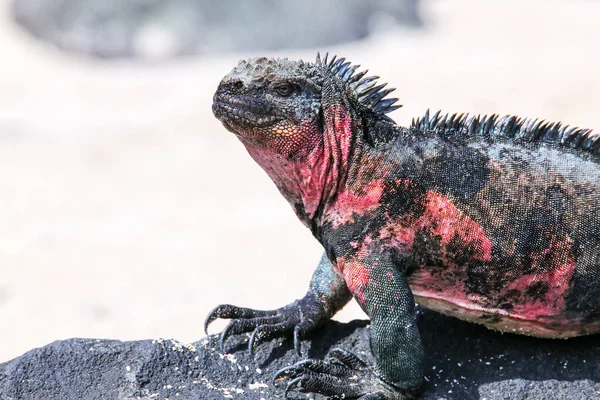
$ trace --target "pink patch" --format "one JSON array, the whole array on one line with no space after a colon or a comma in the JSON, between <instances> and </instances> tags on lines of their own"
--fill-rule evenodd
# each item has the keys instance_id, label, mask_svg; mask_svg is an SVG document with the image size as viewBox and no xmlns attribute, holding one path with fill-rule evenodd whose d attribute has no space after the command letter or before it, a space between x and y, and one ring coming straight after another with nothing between
<instances>
[{"instance_id":1,"label":"pink patch","mask_svg":"<svg viewBox=\"0 0 600 400\"><path fill-rule=\"evenodd\" d=\"M299 169L302 192L302 201L309 216L313 216L321 204L331 199L344 184L343 179L348 168L348 159L352 137L352 118L343 107L336 105L330 107L324 111L325 119L325 128L322 141L317 149L309 154L305 163Z\"/></svg>"},{"instance_id":2,"label":"pink patch","mask_svg":"<svg viewBox=\"0 0 600 400\"><path fill-rule=\"evenodd\" d=\"M366 297L365 290L366 286L370 281L368 267L356 259L345 260L347 259L340 257L337 261L337 268L344 278L349 289L362 307L366 304Z\"/></svg>"},{"instance_id":3,"label":"pink patch","mask_svg":"<svg viewBox=\"0 0 600 400\"><path fill-rule=\"evenodd\" d=\"M572 278L576 265L572 247L573 240L568 237L559 238L553 237L549 247L538 254L532 254L534 261L532 268L538 272L534 274L525 275L511 282L501 294L514 290L520 293L524 294L530 285L540 282L547 284L549 288L543 297L532 301L525 298L524 304L515 304L511 312L534 319L539 317L557 315L565 308L565 296Z\"/></svg>"},{"instance_id":4,"label":"pink patch","mask_svg":"<svg viewBox=\"0 0 600 400\"><path fill-rule=\"evenodd\" d=\"M327 205L344 185L344 181L348 168L348 160L352 138L353 125L351 117L342 106L337 105L324 109L325 121L325 132L318 132L313 120L294 127L294 131L286 137L272 136L267 132L259 139L255 134L240 138L253 158L268 174L288 201L292 204L303 204L305 215L299 215L305 224L310 224L305 218L312 219L320 206ZM297 152L290 160L288 156Z\"/></svg>"},{"instance_id":5,"label":"pink patch","mask_svg":"<svg viewBox=\"0 0 600 400\"><path fill-rule=\"evenodd\" d=\"M365 187L361 189L365 194L358 194L351 190L347 190L339 194L334 208L327 213L327 218L334 228L347 223L353 222L355 215L361 215L366 214L375 210L379 207L379 203L383 192L384 184L383 180L376 180L371 182Z\"/></svg>"},{"instance_id":6,"label":"pink patch","mask_svg":"<svg viewBox=\"0 0 600 400\"><path fill-rule=\"evenodd\" d=\"M418 219L416 223L416 228L426 230L440 237L442 246L448 246L455 237L459 237L459 242L467 248L471 248L475 250L474 259L480 261L489 261L491 258L491 242L486 236L480 225L464 214L457 208L452 203L448 198L438 193L428 191L424 215Z\"/></svg>"},{"instance_id":7,"label":"pink patch","mask_svg":"<svg viewBox=\"0 0 600 400\"><path fill-rule=\"evenodd\" d=\"M379 233L380 238L387 242L392 247L409 250L413 248L415 237L418 232L425 231L439 238L443 251L453 240L464 247L465 251L472 253L473 260L485 262L491 260L491 244L480 225L464 214L453 205L450 200L441 194L429 191L426 195L423 214L418 219L411 215L407 215L386 225ZM441 257L446 265L454 265L452 257L444 252Z\"/></svg>"}]
</instances>

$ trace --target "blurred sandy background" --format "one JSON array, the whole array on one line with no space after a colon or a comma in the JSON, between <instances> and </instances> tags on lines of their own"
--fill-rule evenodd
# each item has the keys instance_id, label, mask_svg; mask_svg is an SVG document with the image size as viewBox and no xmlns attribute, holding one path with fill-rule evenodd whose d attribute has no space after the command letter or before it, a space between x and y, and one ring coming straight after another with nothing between
<instances>
[{"instance_id":1,"label":"blurred sandy background","mask_svg":"<svg viewBox=\"0 0 600 400\"><path fill-rule=\"evenodd\" d=\"M215 86L241 56L268 55L313 59L317 50L340 54L378 74L392 85L405 106L392 116L403 125L429 108L454 112L509 113L559 120L584 127L600 128L600 1L499 1L493 2L426 0L421 3L424 30L401 28L354 43L329 48L191 58L154 65L142 65L131 62L103 62L54 50L25 34L10 22L5 7L0 7L0 307L0 362L52 341L72 337L132 339L170 337L189 342L203 337L202 323L208 310L222 302L258 308L277 308L303 295L321 252L318 244L301 224L265 174L256 166L236 139L212 117L210 105ZM337 317L344 320L364 316L354 303Z\"/></svg>"}]
</instances>

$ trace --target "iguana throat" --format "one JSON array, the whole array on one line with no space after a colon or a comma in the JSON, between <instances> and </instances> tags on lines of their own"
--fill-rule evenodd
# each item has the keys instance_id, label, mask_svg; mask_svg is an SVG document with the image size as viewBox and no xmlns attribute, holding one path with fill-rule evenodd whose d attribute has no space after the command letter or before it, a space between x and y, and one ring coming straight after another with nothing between
<instances>
[{"instance_id":1,"label":"iguana throat","mask_svg":"<svg viewBox=\"0 0 600 400\"><path fill-rule=\"evenodd\" d=\"M213 112L226 128L237 135L257 163L268 173L287 200L291 203L300 219L316 233L321 213L332 202L344 183L350 155L358 153L355 144L360 137L361 112L383 113L394 109L394 99L380 101L392 90L379 91L385 85L375 86L376 80L372 77L362 79L364 73L353 74L358 69L341 59L328 62L318 57L316 63L308 63L278 59L257 58L241 61L221 82L214 97Z\"/></svg>"}]
</instances>

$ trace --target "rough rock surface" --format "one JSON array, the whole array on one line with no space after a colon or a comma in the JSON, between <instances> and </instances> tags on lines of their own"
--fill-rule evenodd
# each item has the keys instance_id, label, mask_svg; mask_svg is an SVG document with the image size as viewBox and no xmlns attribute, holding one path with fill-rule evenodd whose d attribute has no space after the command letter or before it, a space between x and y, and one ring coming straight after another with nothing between
<instances>
[{"instance_id":1,"label":"rough rock surface","mask_svg":"<svg viewBox=\"0 0 600 400\"><path fill-rule=\"evenodd\" d=\"M194 54L219 53L237 50L248 51L323 46L360 39L373 31L386 29L398 23L420 25L416 0L353 0L282 2L269 0L241 1L179 0L13 0L13 15L18 23L36 36L61 48L103 57L139 57L152 58Z\"/></svg>"},{"instance_id":2,"label":"rough rock surface","mask_svg":"<svg viewBox=\"0 0 600 400\"><path fill-rule=\"evenodd\" d=\"M282 398L282 390L273 387L269 382L273 372L298 360L290 340L282 340L261 344L253 361L245 346L246 338L233 338L226 344L231 354L222 354L217 348L217 339L214 335L187 346L171 340L147 340L128 342L110 340L76 339L55 342L0 365L0 400L76 399L81 400L119 399L217 399L226 398L255 400ZM443 316L427 310L419 310L419 323L427 353L426 370L427 381L422 399L485 399L490 400L513 399L600 399L600 341L593 336L562 341L538 339L490 331L485 328ZM354 321L347 324L331 322L302 346L306 356L320 358L331 348L337 346L352 350L365 357L368 353L368 332L366 321ZM305 398L304 394L294 394L292 398Z\"/></svg>"}]
</instances>

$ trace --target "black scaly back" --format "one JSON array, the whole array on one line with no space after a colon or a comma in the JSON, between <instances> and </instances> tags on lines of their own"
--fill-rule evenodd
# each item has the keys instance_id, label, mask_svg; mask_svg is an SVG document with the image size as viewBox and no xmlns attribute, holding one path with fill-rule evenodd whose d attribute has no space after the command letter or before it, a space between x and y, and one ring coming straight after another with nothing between
<instances>
[{"instance_id":1,"label":"black scaly back","mask_svg":"<svg viewBox=\"0 0 600 400\"><path fill-rule=\"evenodd\" d=\"M388 94L395 90L394 88L383 89L388 83L378 84L379 76L374 76L364 77L369 70L366 70L356 73L356 71L361 65L353 65L344 58L338 58L334 55L331 60L328 60L328 52L322 60L319 52L317 54L316 61L316 65L327 69L341 80L346 86L349 91L354 94L360 104L378 114L385 119L392 120L385 115L401 107L401 105L396 104L398 98L385 98Z\"/></svg>"},{"instance_id":2,"label":"black scaly back","mask_svg":"<svg viewBox=\"0 0 600 400\"><path fill-rule=\"evenodd\" d=\"M469 114L442 114L439 110L431 117L428 109L424 116L412 121L411 129L423 131L431 131L445 135L454 135L496 137L516 139L521 139L525 141L551 143L566 147L583 150L595 155L600 155L600 134L594 132L590 129L584 129L538 119L520 117L508 115L502 116L496 114L468 116Z\"/></svg>"}]
</instances>

